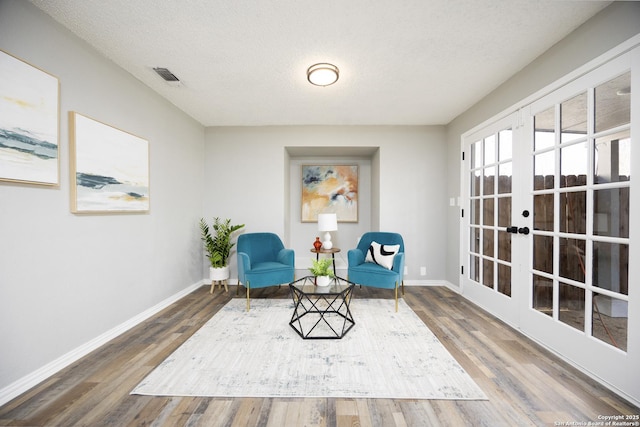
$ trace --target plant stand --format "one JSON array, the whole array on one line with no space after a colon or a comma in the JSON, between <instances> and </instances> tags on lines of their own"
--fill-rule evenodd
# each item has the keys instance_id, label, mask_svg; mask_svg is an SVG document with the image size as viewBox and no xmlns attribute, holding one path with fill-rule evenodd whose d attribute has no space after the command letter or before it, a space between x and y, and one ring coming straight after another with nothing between
<instances>
[{"instance_id":1,"label":"plant stand","mask_svg":"<svg viewBox=\"0 0 640 427\"><path fill-rule=\"evenodd\" d=\"M215 289L215 286L220 285L221 290L223 285L226 293L228 293L228 285L227 281L230 276L230 272L229 265L221 268L216 268L210 267L209 271L210 273L211 286L210 291L211 295Z\"/></svg>"},{"instance_id":2,"label":"plant stand","mask_svg":"<svg viewBox=\"0 0 640 427\"><path fill-rule=\"evenodd\" d=\"M226 293L227 292L228 294L228 284L226 279L223 280L213 280L211 281L210 294L212 294L215 289L215 287L219 285L221 290L222 290L223 285Z\"/></svg>"}]
</instances>

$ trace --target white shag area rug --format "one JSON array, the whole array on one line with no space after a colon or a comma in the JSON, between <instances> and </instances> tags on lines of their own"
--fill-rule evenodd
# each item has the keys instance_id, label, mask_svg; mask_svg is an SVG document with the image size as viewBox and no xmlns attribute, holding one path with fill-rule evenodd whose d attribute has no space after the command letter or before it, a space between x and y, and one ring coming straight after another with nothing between
<instances>
[{"instance_id":1,"label":"white shag area rug","mask_svg":"<svg viewBox=\"0 0 640 427\"><path fill-rule=\"evenodd\" d=\"M251 310L247 313L245 299L232 299L199 330L143 380L130 394L166 396L249 397L314 397L485 400L486 396L470 377L408 305L402 299L397 314L392 300L353 298L350 308L356 325L340 340L303 340L289 325L293 312L293 301L280 299L255 299L251 301Z\"/></svg>"}]
</instances>

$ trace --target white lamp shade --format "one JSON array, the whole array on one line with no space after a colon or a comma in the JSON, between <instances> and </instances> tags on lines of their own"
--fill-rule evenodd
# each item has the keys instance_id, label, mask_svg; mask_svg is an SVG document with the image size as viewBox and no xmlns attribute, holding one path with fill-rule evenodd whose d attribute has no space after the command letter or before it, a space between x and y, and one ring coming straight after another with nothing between
<instances>
[{"instance_id":1,"label":"white lamp shade","mask_svg":"<svg viewBox=\"0 0 640 427\"><path fill-rule=\"evenodd\" d=\"M318 231L334 231L338 230L337 223L337 214L333 213L327 213L323 214L318 214Z\"/></svg>"}]
</instances>

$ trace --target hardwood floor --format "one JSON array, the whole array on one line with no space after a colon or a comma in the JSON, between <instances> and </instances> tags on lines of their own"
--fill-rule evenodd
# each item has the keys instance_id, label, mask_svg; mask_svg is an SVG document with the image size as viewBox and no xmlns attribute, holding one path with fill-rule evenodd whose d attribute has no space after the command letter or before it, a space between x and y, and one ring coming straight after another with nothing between
<instances>
[{"instance_id":1,"label":"hardwood floor","mask_svg":"<svg viewBox=\"0 0 640 427\"><path fill-rule=\"evenodd\" d=\"M640 414L640 409L630 404L448 289L439 287L406 287L405 300L428 326L489 397L489 401L455 401L439 400L224 398L131 396L129 392L152 370L215 314L237 292L233 285L228 293L218 290L211 296L208 287L201 288L0 408L0 426L7 426L289 426L538 426L571 425L585 425L601 421L598 416ZM253 291L255 298L288 298L288 288L284 287ZM391 298L390 291L357 288L355 298Z\"/></svg>"}]
</instances>

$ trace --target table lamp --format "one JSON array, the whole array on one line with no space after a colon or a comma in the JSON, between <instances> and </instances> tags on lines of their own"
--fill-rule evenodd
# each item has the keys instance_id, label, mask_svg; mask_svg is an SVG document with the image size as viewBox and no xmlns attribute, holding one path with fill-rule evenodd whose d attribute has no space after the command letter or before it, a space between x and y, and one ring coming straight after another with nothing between
<instances>
[{"instance_id":1,"label":"table lamp","mask_svg":"<svg viewBox=\"0 0 640 427\"><path fill-rule=\"evenodd\" d=\"M323 237L322 245L323 249L331 249L333 245L332 246L330 231L335 231L338 229L337 224L337 215L334 213L327 213L323 214L318 214L318 230L325 233Z\"/></svg>"}]
</instances>

